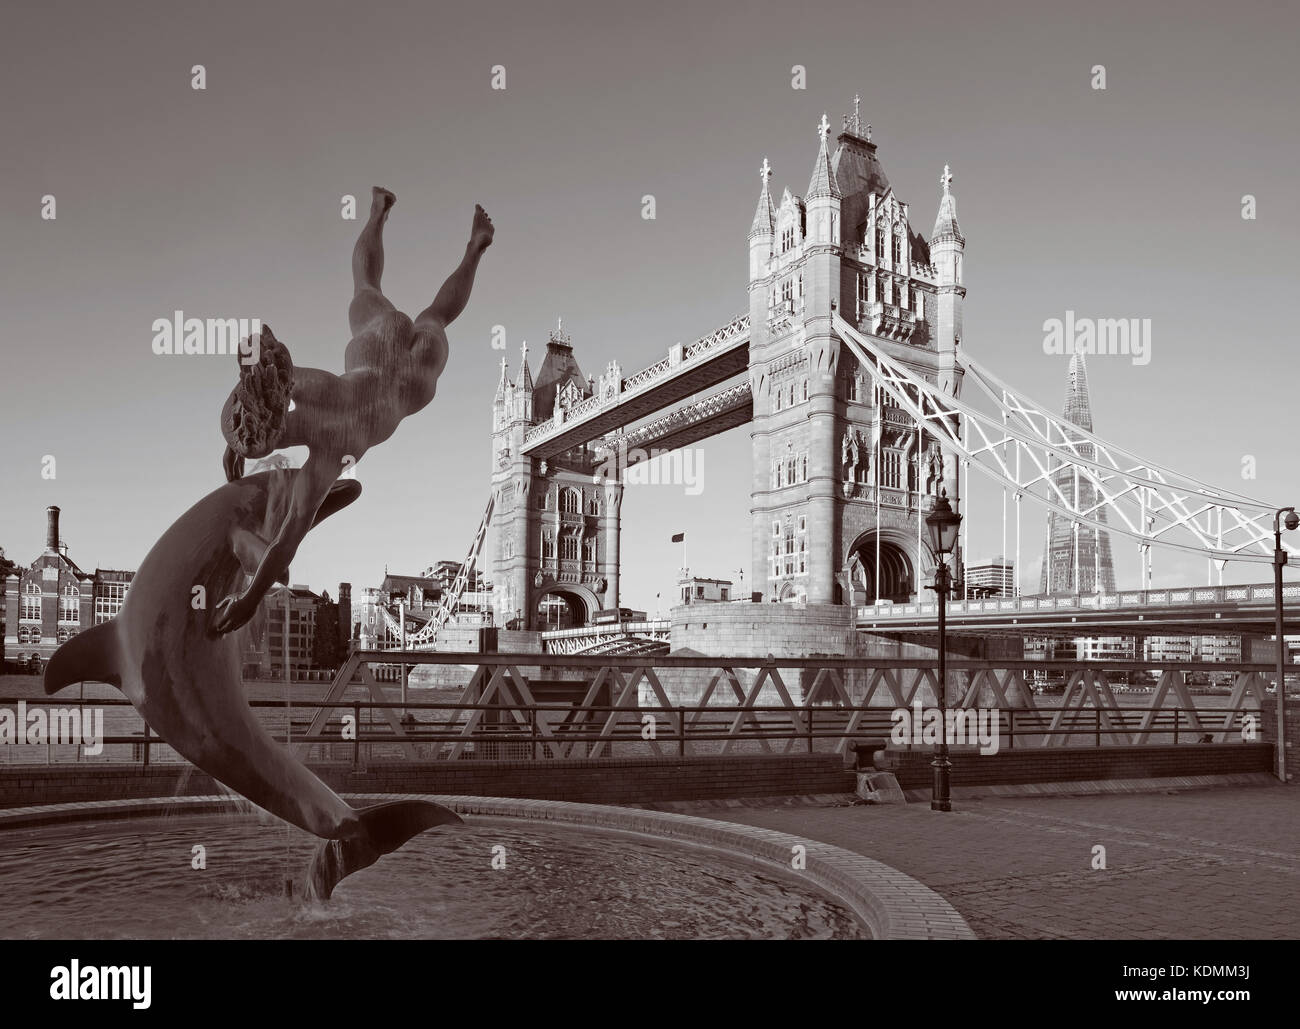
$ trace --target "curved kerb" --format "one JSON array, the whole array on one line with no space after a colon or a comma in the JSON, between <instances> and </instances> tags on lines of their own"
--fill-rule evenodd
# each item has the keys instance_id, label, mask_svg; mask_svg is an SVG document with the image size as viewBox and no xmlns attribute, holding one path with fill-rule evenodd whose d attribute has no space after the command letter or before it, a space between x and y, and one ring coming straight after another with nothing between
<instances>
[{"instance_id":1,"label":"curved kerb","mask_svg":"<svg viewBox=\"0 0 1300 1029\"><path fill-rule=\"evenodd\" d=\"M931 888L881 862L829 844L781 832L681 814L610 806L543 800L414 794L347 794L347 800L364 803L409 799L430 799L469 817L534 821L622 832L714 851L793 880L803 879L850 910L869 930L874 939L976 939L975 934L954 908ZM186 813L210 813L219 809L246 811L246 802L235 803L226 796L143 798L47 805L0 810L0 830L62 823ZM805 867L797 871L791 866L796 846L804 847Z\"/></svg>"}]
</instances>

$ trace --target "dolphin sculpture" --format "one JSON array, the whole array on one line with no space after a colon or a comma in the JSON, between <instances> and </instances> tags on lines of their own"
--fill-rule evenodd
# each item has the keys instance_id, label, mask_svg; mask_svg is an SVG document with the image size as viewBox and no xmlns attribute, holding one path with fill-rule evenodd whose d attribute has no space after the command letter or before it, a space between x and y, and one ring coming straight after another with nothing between
<instances>
[{"instance_id":1,"label":"dolphin sculpture","mask_svg":"<svg viewBox=\"0 0 1300 1029\"><path fill-rule=\"evenodd\" d=\"M462 822L456 813L433 802L402 800L355 810L270 736L250 710L241 687L242 631L221 635L210 629L211 611L192 605L200 585L208 599L225 597L242 586L257 567L291 503L296 470L276 469L229 481L197 502L165 532L143 560L117 617L72 637L53 654L43 678L47 695L86 679L111 683L122 691L153 730L191 763L263 809L325 840L314 856L308 874L307 895L326 900L341 879L400 847L413 836L436 825ZM357 499L361 484L345 479L337 481L316 512L316 523Z\"/></svg>"}]
</instances>

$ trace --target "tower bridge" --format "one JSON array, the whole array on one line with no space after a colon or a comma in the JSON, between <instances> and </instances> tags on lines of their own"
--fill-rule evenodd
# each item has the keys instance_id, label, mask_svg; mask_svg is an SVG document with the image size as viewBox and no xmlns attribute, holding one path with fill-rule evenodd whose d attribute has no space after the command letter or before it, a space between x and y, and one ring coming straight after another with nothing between
<instances>
[{"instance_id":1,"label":"tower bridge","mask_svg":"<svg viewBox=\"0 0 1300 1029\"><path fill-rule=\"evenodd\" d=\"M628 455L637 449L672 450L748 423L751 443L751 587L763 600L855 609L857 625L921 631L934 614L924 590L936 567L922 523L941 494L969 521L981 513L961 509L972 469L1002 489L1004 542L1013 525L1016 574L1020 573L1022 501L1034 502L1034 546L1047 522L1049 559L1041 590L1078 596L1078 614L1062 601L1013 598L1015 612L962 606L953 613L956 627L1003 619L1013 624L1126 618L1130 602L1115 592L1110 537L1131 539L1142 561L1142 584L1150 586L1152 551L1165 548L1198 555L1220 576L1227 561L1272 562L1271 505L1200 482L1093 434L1082 354L1070 362L1070 391L1062 414L1028 398L973 358L963 343L965 237L959 228L952 172L945 166L929 238L912 228L913 211L890 184L869 134L854 115L833 141L824 115L805 194L771 191L771 166L763 160L757 206L748 234L748 311L630 375L612 358L598 375L583 374L572 339L557 325L534 377L526 343L515 376L504 359L493 403L490 502L465 566L489 562L497 625L547 631L548 646L561 650L617 646L603 633L587 642L581 631L598 611L620 607L620 517ZM663 626L656 626L637 645L662 645ZM954 558L960 580L967 546L964 537ZM488 527L496 543L490 556L481 554Z\"/></svg>"}]
</instances>

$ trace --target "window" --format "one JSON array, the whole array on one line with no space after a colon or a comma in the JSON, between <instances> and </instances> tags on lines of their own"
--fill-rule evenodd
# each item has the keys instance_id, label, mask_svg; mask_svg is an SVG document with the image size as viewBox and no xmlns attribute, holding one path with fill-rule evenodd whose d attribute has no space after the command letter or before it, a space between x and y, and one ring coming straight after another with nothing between
<instances>
[{"instance_id":1,"label":"window","mask_svg":"<svg viewBox=\"0 0 1300 1029\"><path fill-rule=\"evenodd\" d=\"M908 308L908 287L906 281L899 281L897 291L897 306L904 308Z\"/></svg>"},{"instance_id":2,"label":"window","mask_svg":"<svg viewBox=\"0 0 1300 1029\"><path fill-rule=\"evenodd\" d=\"M795 244L795 231L792 226L783 230L781 236L781 252L784 253L794 248Z\"/></svg>"},{"instance_id":3,"label":"window","mask_svg":"<svg viewBox=\"0 0 1300 1029\"><path fill-rule=\"evenodd\" d=\"M783 398L783 390L778 387L774 392L774 399L773 410L778 412L782 410Z\"/></svg>"},{"instance_id":4,"label":"window","mask_svg":"<svg viewBox=\"0 0 1300 1029\"><path fill-rule=\"evenodd\" d=\"M798 542L799 549L798 556L798 569L799 573L806 573L807 569L806 564L806 537L801 533Z\"/></svg>"},{"instance_id":5,"label":"window","mask_svg":"<svg viewBox=\"0 0 1300 1029\"><path fill-rule=\"evenodd\" d=\"M696 585L696 598L700 599L704 598L705 592L705 588L701 585Z\"/></svg>"},{"instance_id":6,"label":"window","mask_svg":"<svg viewBox=\"0 0 1300 1029\"><path fill-rule=\"evenodd\" d=\"M881 454L879 463L880 471L880 486L887 488L901 488L903 460L902 454L895 450L884 450Z\"/></svg>"},{"instance_id":7,"label":"window","mask_svg":"<svg viewBox=\"0 0 1300 1029\"><path fill-rule=\"evenodd\" d=\"M870 285L871 279L870 275L865 275L859 274L858 279L858 301L860 309L865 309L870 304Z\"/></svg>"},{"instance_id":8,"label":"window","mask_svg":"<svg viewBox=\"0 0 1300 1029\"><path fill-rule=\"evenodd\" d=\"M560 497L561 511L564 513L580 513L581 509L581 494L575 489L567 488L560 491Z\"/></svg>"},{"instance_id":9,"label":"window","mask_svg":"<svg viewBox=\"0 0 1300 1029\"><path fill-rule=\"evenodd\" d=\"M584 561L591 562L595 561L595 537L587 537L583 539L583 557Z\"/></svg>"},{"instance_id":10,"label":"window","mask_svg":"<svg viewBox=\"0 0 1300 1029\"><path fill-rule=\"evenodd\" d=\"M729 598L729 591L727 587L720 587L720 599L723 601L727 601Z\"/></svg>"},{"instance_id":11,"label":"window","mask_svg":"<svg viewBox=\"0 0 1300 1029\"><path fill-rule=\"evenodd\" d=\"M542 555L543 559L554 559L555 555L555 543L549 533L543 533L542 540Z\"/></svg>"},{"instance_id":12,"label":"window","mask_svg":"<svg viewBox=\"0 0 1300 1029\"><path fill-rule=\"evenodd\" d=\"M876 236L876 257L878 262L882 259L886 251L886 239L884 225L878 225Z\"/></svg>"},{"instance_id":13,"label":"window","mask_svg":"<svg viewBox=\"0 0 1300 1029\"><path fill-rule=\"evenodd\" d=\"M40 621L41 617L41 588L39 584L32 582L25 587L21 602L20 619Z\"/></svg>"},{"instance_id":14,"label":"window","mask_svg":"<svg viewBox=\"0 0 1300 1029\"><path fill-rule=\"evenodd\" d=\"M902 263L902 251L901 230L901 226L895 226L895 230L892 243L892 259L894 267L899 267Z\"/></svg>"},{"instance_id":15,"label":"window","mask_svg":"<svg viewBox=\"0 0 1300 1029\"><path fill-rule=\"evenodd\" d=\"M803 379L802 386L801 399L806 402L808 399L808 379Z\"/></svg>"},{"instance_id":16,"label":"window","mask_svg":"<svg viewBox=\"0 0 1300 1029\"><path fill-rule=\"evenodd\" d=\"M795 535L792 525L787 525L784 540L784 573L788 575L794 574L796 567Z\"/></svg>"},{"instance_id":17,"label":"window","mask_svg":"<svg viewBox=\"0 0 1300 1029\"><path fill-rule=\"evenodd\" d=\"M793 382L792 381L788 388L788 406L794 406L795 400L795 391Z\"/></svg>"},{"instance_id":18,"label":"window","mask_svg":"<svg viewBox=\"0 0 1300 1029\"><path fill-rule=\"evenodd\" d=\"M804 286L802 273L797 276L797 296L800 301L802 301L804 294Z\"/></svg>"},{"instance_id":19,"label":"window","mask_svg":"<svg viewBox=\"0 0 1300 1029\"><path fill-rule=\"evenodd\" d=\"M801 534L806 532L806 516L800 516L798 520L798 530Z\"/></svg>"},{"instance_id":20,"label":"window","mask_svg":"<svg viewBox=\"0 0 1300 1029\"><path fill-rule=\"evenodd\" d=\"M59 622L79 623L80 606L79 589L75 586L65 586L60 597L59 614Z\"/></svg>"},{"instance_id":21,"label":"window","mask_svg":"<svg viewBox=\"0 0 1300 1029\"><path fill-rule=\"evenodd\" d=\"M561 541L561 558L568 560L576 560L578 557L578 537L571 535L564 535Z\"/></svg>"},{"instance_id":22,"label":"window","mask_svg":"<svg viewBox=\"0 0 1300 1029\"><path fill-rule=\"evenodd\" d=\"M808 477L808 459L806 455L802 455L799 460L799 477L798 481L802 482L806 482Z\"/></svg>"},{"instance_id":23,"label":"window","mask_svg":"<svg viewBox=\"0 0 1300 1029\"><path fill-rule=\"evenodd\" d=\"M600 499L598 494L593 493L587 503L587 514L597 516L600 514Z\"/></svg>"},{"instance_id":24,"label":"window","mask_svg":"<svg viewBox=\"0 0 1300 1029\"><path fill-rule=\"evenodd\" d=\"M772 524L772 537L780 537L780 522L775 520Z\"/></svg>"}]
</instances>

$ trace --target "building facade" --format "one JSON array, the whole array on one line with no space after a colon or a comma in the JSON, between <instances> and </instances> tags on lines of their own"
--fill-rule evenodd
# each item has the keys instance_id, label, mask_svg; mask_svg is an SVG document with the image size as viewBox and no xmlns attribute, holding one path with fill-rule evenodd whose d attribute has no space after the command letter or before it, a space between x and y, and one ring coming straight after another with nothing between
<instances>
[{"instance_id":1,"label":"building facade","mask_svg":"<svg viewBox=\"0 0 1300 1029\"><path fill-rule=\"evenodd\" d=\"M733 592L734 584L732 580L715 579L690 575L688 570L683 570L683 574L678 583L680 602L684 604L719 602L728 602L734 599Z\"/></svg>"},{"instance_id":2,"label":"building facade","mask_svg":"<svg viewBox=\"0 0 1300 1029\"><path fill-rule=\"evenodd\" d=\"M574 356L571 338L558 327L551 335L535 382L532 375L524 342L518 376L512 383L504 357L493 406L492 483L496 498L493 520L495 551L492 560L492 592L483 596L494 607L499 625L562 627L586 622L599 610L617 607L619 510L624 486L618 478L596 475L601 466L594 449L587 444L542 462L523 454L524 434L531 427L596 395L596 380L584 377ZM620 377L618 365L611 361L608 376Z\"/></svg>"},{"instance_id":3,"label":"building facade","mask_svg":"<svg viewBox=\"0 0 1300 1029\"><path fill-rule=\"evenodd\" d=\"M108 620L120 610L134 574L130 571L99 569L92 573L85 572L69 557L67 545L60 538L60 508L51 505L47 510L47 531L44 551L25 568L9 562L4 580L4 652L6 660L26 664L47 661L61 644L84 629Z\"/></svg>"},{"instance_id":4,"label":"building facade","mask_svg":"<svg viewBox=\"0 0 1300 1029\"><path fill-rule=\"evenodd\" d=\"M1018 595L1014 562L1001 557L989 561L969 563L966 567L966 583L968 595L972 597L1014 597Z\"/></svg>"},{"instance_id":5,"label":"building facade","mask_svg":"<svg viewBox=\"0 0 1300 1029\"><path fill-rule=\"evenodd\" d=\"M752 397L752 574L765 599L833 603L916 598L935 567L921 522L943 490L956 509L959 505L957 463L881 390L831 329L833 309L914 373L958 396L962 374L954 359L962 334L964 237L960 231L946 167L938 213L929 242L912 228L909 207L889 184L870 133L854 113L831 149L827 119L818 128L819 145L806 195L799 197L785 189L776 203L769 190L770 167L764 161L759 202L749 234L750 378Z\"/></svg>"}]
</instances>

